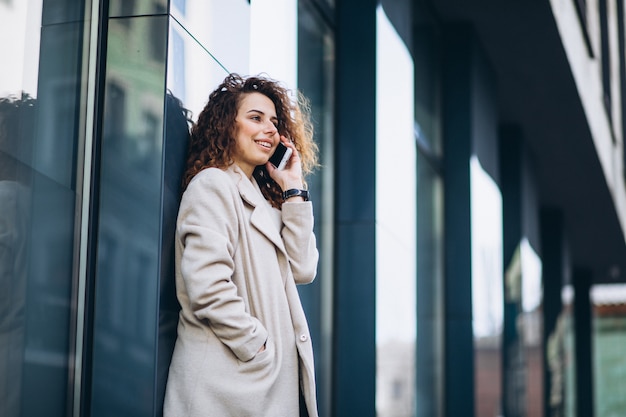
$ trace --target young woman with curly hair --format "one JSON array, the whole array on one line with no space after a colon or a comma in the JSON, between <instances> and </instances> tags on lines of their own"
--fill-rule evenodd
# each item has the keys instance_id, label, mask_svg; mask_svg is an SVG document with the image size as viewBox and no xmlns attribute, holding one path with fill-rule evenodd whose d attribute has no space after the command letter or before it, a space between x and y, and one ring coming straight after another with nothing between
<instances>
[{"instance_id":1,"label":"young woman with curly hair","mask_svg":"<svg viewBox=\"0 0 626 417\"><path fill-rule=\"evenodd\" d=\"M207 104L192 127L189 154L176 230L176 288L181 307L177 339L169 372L164 409L164 417L183 416L266 416L287 417L305 415L317 417L312 345L308 326L295 285L312 282L316 274L318 255L313 228L313 212L303 176L315 167L317 153L307 107L301 97L293 101L288 90L278 82L265 77L242 77L232 73L211 93ZM283 169L278 169L268 161L281 142L293 152Z\"/></svg>"}]
</instances>

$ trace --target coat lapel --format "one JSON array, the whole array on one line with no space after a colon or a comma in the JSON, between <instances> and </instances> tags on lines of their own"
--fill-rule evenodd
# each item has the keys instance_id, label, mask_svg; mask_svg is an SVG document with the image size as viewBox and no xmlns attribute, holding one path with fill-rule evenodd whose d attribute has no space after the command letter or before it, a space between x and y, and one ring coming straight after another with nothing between
<instances>
[{"instance_id":1,"label":"coat lapel","mask_svg":"<svg viewBox=\"0 0 626 417\"><path fill-rule=\"evenodd\" d=\"M237 166L233 164L225 171L230 175L237 186L239 193L243 200L249 204L253 208L250 219L251 225L261 232L265 236L279 249L286 255L286 250L282 239L279 230L277 230L268 212L268 203L260 192Z\"/></svg>"}]
</instances>

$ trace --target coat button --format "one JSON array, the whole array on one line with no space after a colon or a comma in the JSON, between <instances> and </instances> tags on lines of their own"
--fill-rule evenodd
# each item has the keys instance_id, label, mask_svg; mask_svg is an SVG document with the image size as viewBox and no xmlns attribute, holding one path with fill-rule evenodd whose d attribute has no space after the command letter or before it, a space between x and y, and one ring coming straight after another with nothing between
<instances>
[{"instance_id":1,"label":"coat button","mask_svg":"<svg viewBox=\"0 0 626 417\"><path fill-rule=\"evenodd\" d=\"M309 337L305 334L301 334L300 337L300 341L302 342L306 342L308 338Z\"/></svg>"}]
</instances>

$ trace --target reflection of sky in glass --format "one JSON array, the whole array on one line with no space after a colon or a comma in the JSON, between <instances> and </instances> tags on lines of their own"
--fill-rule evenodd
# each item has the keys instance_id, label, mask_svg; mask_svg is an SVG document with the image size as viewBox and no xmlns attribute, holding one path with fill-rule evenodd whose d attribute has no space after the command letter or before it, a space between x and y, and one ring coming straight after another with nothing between
<instances>
[{"instance_id":1,"label":"reflection of sky in glass","mask_svg":"<svg viewBox=\"0 0 626 417\"><path fill-rule=\"evenodd\" d=\"M542 299L541 277L542 271L542 266L541 259L530 244L527 238L523 238L520 243L521 255L522 279L522 303L524 312L530 312L536 309L540 306Z\"/></svg>"},{"instance_id":2,"label":"reflection of sky in glass","mask_svg":"<svg viewBox=\"0 0 626 417\"><path fill-rule=\"evenodd\" d=\"M192 118L195 120L207 102L209 94L224 78L227 73L217 61L209 57L202 45L195 40L178 22L170 21L170 38L168 54L170 58L167 62L167 87L176 97L184 103L185 108L192 112ZM202 74L201 78L196 74Z\"/></svg>"},{"instance_id":3,"label":"reflection of sky in glass","mask_svg":"<svg viewBox=\"0 0 626 417\"><path fill-rule=\"evenodd\" d=\"M39 50L40 36L23 36L27 34L36 34L40 32L42 11L42 0L20 0L7 3L0 1L0 30L3 39L11 39L0 43L0 56L11 61L10 63L4 62L0 67L0 97L5 97L10 95L19 96L23 90L33 98L37 98L37 90Z\"/></svg>"},{"instance_id":4,"label":"reflection of sky in glass","mask_svg":"<svg viewBox=\"0 0 626 417\"><path fill-rule=\"evenodd\" d=\"M414 342L416 333L415 300L415 281L416 229L415 217L416 209L415 184L416 163L415 146L413 134L413 63L409 52L382 10L379 6L378 12L377 61L377 94L376 197L377 239L376 245L377 273L377 343L392 341Z\"/></svg>"},{"instance_id":5,"label":"reflection of sky in glass","mask_svg":"<svg viewBox=\"0 0 626 417\"><path fill-rule=\"evenodd\" d=\"M482 337L495 336L500 333L503 322L503 300L502 279L503 275L502 256L502 197L497 185L489 175L482 167L477 157L473 155L470 162L471 184L471 225L472 247L472 286L473 324L475 337Z\"/></svg>"},{"instance_id":6,"label":"reflection of sky in glass","mask_svg":"<svg viewBox=\"0 0 626 417\"><path fill-rule=\"evenodd\" d=\"M170 41L168 45L168 55L167 86L192 114L194 120L205 105L210 92L222 81L228 72L236 72L246 76L248 71L249 61L250 21L250 6L246 0L234 0L225 2L220 0L187 0L173 2L171 12L174 19L170 23ZM208 55L213 59L207 59Z\"/></svg>"},{"instance_id":7,"label":"reflection of sky in glass","mask_svg":"<svg viewBox=\"0 0 626 417\"><path fill-rule=\"evenodd\" d=\"M237 72L243 75L247 74L249 61L250 25L250 4L245 0L186 0L171 3L171 14L190 34L194 38L225 68L230 72ZM201 73L199 68L197 73Z\"/></svg>"},{"instance_id":8,"label":"reflection of sky in glass","mask_svg":"<svg viewBox=\"0 0 626 417\"><path fill-rule=\"evenodd\" d=\"M282 81L288 88L295 90L297 83L297 60L293 58L297 56L297 0L256 0L251 2L250 47L250 74L266 73L272 78Z\"/></svg>"}]
</instances>

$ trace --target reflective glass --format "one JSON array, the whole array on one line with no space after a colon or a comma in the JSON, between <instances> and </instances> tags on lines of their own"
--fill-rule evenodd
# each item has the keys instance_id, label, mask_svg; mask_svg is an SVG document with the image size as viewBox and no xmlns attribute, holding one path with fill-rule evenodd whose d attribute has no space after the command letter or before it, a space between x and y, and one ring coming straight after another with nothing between
<instances>
[{"instance_id":1,"label":"reflective glass","mask_svg":"<svg viewBox=\"0 0 626 417\"><path fill-rule=\"evenodd\" d=\"M47 25L70 22L75 22L83 20L85 11L85 1L65 0L45 0L43 3L43 10L42 19L43 25Z\"/></svg>"},{"instance_id":2,"label":"reflective glass","mask_svg":"<svg viewBox=\"0 0 626 417\"><path fill-rule=\"evenodd\" d=\"M142 16L149 15L166 14L167 10L168 0L109 0L109 17L119 17ZM175 2L180 4L180 1Z\"/></svg>"},{"instance_id":3,"label":"reflective glass","mask_svg":"<svg viewBox=\"0 0 626 417\"><path fill-rule=\"evenodd\" d=\"M414 415L415 403L416 295L416 184L416 149L414 137L413 83L414 71L413 59L404 42L380 5L377 12L376 120L376 340L376 415L382 417ZM387 80L393 80L406 88L388 88ZM403 178L400 184L396 178Z\"/></svg>"},{"instance_id":4,"label":"reflective glass","mask_svg":"<svg viewBox=\"0 0 626 417\"><path fill-rule=\"evenodd\" d=\"M440 55L441 47L440 34L432 17L424 10L424 6L419 2L414 5L420 10L414 14L414 21L413 52L415 64L415 119L417 126L417 139L422 148L439 157L442 151L441 118L441 94L440 90L441 82Z\"/></svg>"},{"instance_id":5,"label":"reflective glass","mask_svg":"<svg viewBox=\"0 0 626 417\"><path fill-rule=\"evenodd\" d=\"M242 0L179 0L171 2L171 15L229 72L236 72L242 75L248 75L249 69L250 41L250 5L248 1Z\"/></svg>"},{"instance_id":6,"label":"reflective glass","mask_svg":"<svg viewBox=\"0 0 626 417\"><path fill-rule=\"evenodd\" d=\"M626 398L624 394L626 385L626 358L623 350L626 345L626 284L597 284L592 286L591 295L593 314L592 336L593 342L594 402L596 416L604 416L619 415L626 407Z\"/></svg>"},{"instance_id":7,"label":"reflective glass","mask_svg":"<svg viewBox=\"0 0 626 417\"><path fill-rule=\"evenodd\" d=\"M440 175L420 152L417 161L417 231L417 245L418 249L416 262L417 276L417 332L416 365L416 416L421 417L443 416L443 304L443 194L442 180Z\"/></svg>"},{"instance_id":8,"label":"reflective glass","mask_svg":"<svg viewBox=\"0 0 626 417\"><path fill-rule=\"evenodd\" d=\"M333 256L333 211L334 207L333 190L334 173L333 156L334 138L333 134L334 122L334 34L327 24L307 2L299 2L298 19L298 73L297 80L298 88L309 100L315 133L315 140L319 147L321 168L307 179L313 205L315 221L315 230L320 256L317 277L312 284L298 287L311 330L314 349L318 390L318 405L321 415L330 415L331 371Z\"/></svg>"},{"instance_id":9,"label":"reflective glass","mask_svg":"<svg viewBox=\"0 0 626 417\"><path fill-rule=\"evenodd\" d=\"M443 299L444 295L443 222L443 183L441 165L441 135L440 66L441 58L439 54L440 36L438 26L422 1L413 3L415 10L413 17L414 96L415 138L419 150L417 158L417 245L416 266L417 282L416 286L417 334L416 350L415 415L419 417L435 417L444 415L444 395L443 391L444 363L444 312Z\"/></svg>"},{"instance_id":10,"label":"reflective glass","mask_svg":"<svg viewBox=\"0 0 626 417\"><path fill-rule=\"evenodd\" d=\"M0 3L0 33L3 39L12 39L0 46L3 63L0 76L0 416L64 416L70 414L72 359L74 347L74 319L75 234L77 150L80 146L77 131L84 109L80 102L82 82L80 52L82 48L83 27L81 23L82 2L74 2L71 13L66 9L54 19L42 19L42 15L51 16L61 3L34 1L6 1Z\"/></svg>"},{"instance_id":11,"label":"reflective glass","mask_svg":"<svg viewBox=\"0 0 626 417\"><path fill-rule=\"evenodd\" d=\"M504 303L503 288L502 195L496 183L484 169L476 156L472 156L470 162L471 211L472 317L474 343L474 357L476 381L475 388L475 399L476 415L499 415L501 408L501 390L502 380L501 371L502 355L503 307Z\"/></svg>"},{"instance_id":12,"label":"reflective glass","mask_svg":"<svg viewBox=\"0 0 626 417\"><path fill-rule=\"evenodd\" d=\"M541 259L527 238L525 236L520 244L520 249L522 273L522 303L523 311L521 323L522 338L526 365L525 378L521 383L525 385L526 393L525 407L527 417L543 416L542 398L544 390L542 373L544 372L544 362L542 353L544 346L542 334L543 312L542 301L543 297L542 284L542 266Z\"/></svg>"},{"instance_id":13,"label":"reflective glass","mask_svg":"<svg viewBox=\"0 0 626 417\"><path fill-rule=\"evenodd\" d=\"M225 78L228 73L200 43L175 19L170 19L168 60L167 65L167 87L175 97L182 101L185 108L191 112L191 116L195 120L207 102L210 92Z\"/></svg>"},{"instance_id":14,"label":"reflective glass","mask_svg":"<svg viewBox=\"0 0 626 417\"><path fill-rule=\"evenodd\" d=\"M109 23L102 140L101 149L96 272L95 285L91 416L153 415L155 405L153 389L156 375L156 327L158 323L158 311L163 141L163 115L165 91L166 45L168 16L111 19Z\"/></svg>"},{"instance_id":15,"label":"reflective glass","mask_svg":"<svg viewBox=\"0 0 626 417\"><path fill-rule=\"evenodd\" d=\"M544 349L547 365L550 390L550 398L549 407L550 415L555 415L567 417L576 417L576 359L575 330L573 308L575 294L572 285L567 284L562 287L562 309L558 317L554 328L548 337Z\"/></svg>"}]
</instances>

